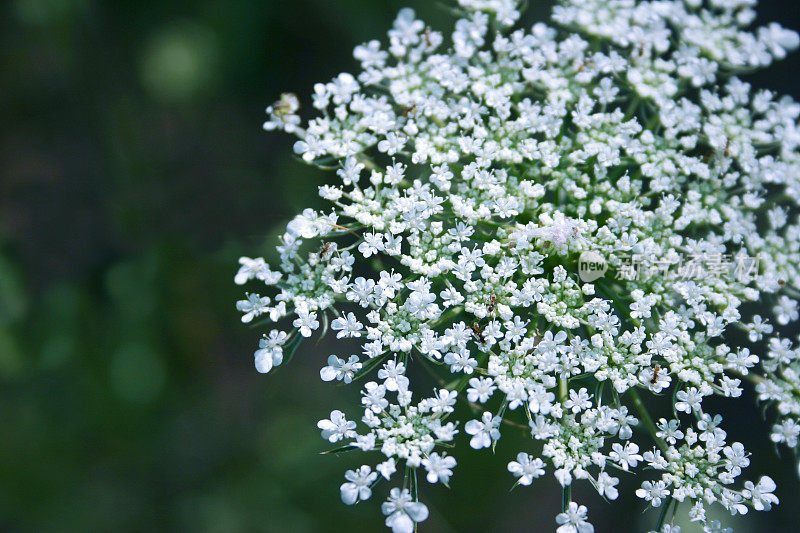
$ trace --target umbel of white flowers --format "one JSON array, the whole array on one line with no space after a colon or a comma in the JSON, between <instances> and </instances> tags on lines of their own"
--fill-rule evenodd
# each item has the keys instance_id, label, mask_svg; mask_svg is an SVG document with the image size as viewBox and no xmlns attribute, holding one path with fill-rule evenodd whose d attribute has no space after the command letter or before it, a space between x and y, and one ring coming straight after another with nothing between
<instances>
[{"instance_id":1,"label":"umbel of white flowers","mask_svg":"<svg viewBox=\"0 0 800 533\"><path fill-rule=\"evenodd\" d=\"M376 489L389 496L381 508L393 533L412 532L429 514L419 497L421 482L449 484L463 447L494 449L503 431L523 432L531 438L524 450L497 450L509 457L508 470L523 486L550 472L563 488L563 511L555 517L558 533L593 532L586 507L572 501L572 484L586 481L609 501L618 498L619 470L642 476L636 496L661 511L655 530L678 531L670 522L680 507L707 532L723 530L719 522L706 519L706 507L715 503L735 515L766 510L778 502L773 479L740 480L750 460L741 442L728 442L721 416L707 411L703 401L710 396L737 398L751 385L775 421L771 440L795 449L800 431L800 349L785 333L798 318L800 239L797 205L800 198L800 104L765 90L755 91L735 75L765 66L798 46L798 35L775 24L751 30L756 0L560 0L548 24L518 29L519 7L514 0L459 0L454 32L446 36L424 25L409 8L401 10L384 44L373 40L354 49L363 70L314 85L313 106L319 114L303 125L298 98L288 93L269 109L265 128L296 134L295 152L309 164L336 170L336 183L318 189L331 208L320 212L308 208L290 222L277 247L280 260L275 271L262 259L243 258L235 281L262 287L236 304L245 321L275 322L255 353L255 368L266 373L293 355L301 339L331 329L339 339L359 339L360 353L319 354L322 381L363 382L360 416L336 409L318 424L323 438L342 449L378 450L386 460L347 471L340 491L346 505L370 498ZM586 251L607 259L610 272L589 284L578 275L577 258ZM415 390L406 374L410 367L428 367L441 384L435 391Z\"/></svg>"}]
</instances>

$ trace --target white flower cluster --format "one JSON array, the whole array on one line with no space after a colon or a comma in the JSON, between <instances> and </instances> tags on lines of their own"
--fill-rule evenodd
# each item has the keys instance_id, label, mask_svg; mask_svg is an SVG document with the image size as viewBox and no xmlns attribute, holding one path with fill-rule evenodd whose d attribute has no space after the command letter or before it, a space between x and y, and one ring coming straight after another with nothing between
<instances>
[{"instance_id":1,"label":"white flower cluster","mask_svg":"<svg viewBox=\"0 0 800 533\"><path fill-rule=\"evenodd\" d=\"M329 355L319 373L323 381L359 382L363 377L360 424L337 409L318 424L324 438L341 449L379 450L385 461L346 472L340 495L346 504L367 500L378 482L402 478L381 508L394 533L411 532L429 513L419 498L418 471L431 483L449 483L457 462L451 451L463 438L473 449L494 448L504 431L524 431L532 438L527 449L510 453L508 470L523 486L550 471L564 489L564 507L556 519L559 533L593 532L586 508L571 500L571 484L584 479L609 501L618 498L618 472L637 472L644 478L635 495L663 511L655 530L677 530L667 522L682 501L706 531L721 531L720 523L706 519L706 505L717 503L735 515L777 504L773 480L739 481L750 461L742 443L728 441L719 416L706 413L703 400L712 396L737 398L747 381L778 416L771 440L795 448L800 437L800 349L782 332L797 319L800 290L800 151L800 104L767 91L754 91L735 74L768 64L798 46L798 35L774 24L751 31L755 0L561 0L553 15L553 24L517 30L520 8L515 0L459 0L460 18L447 38L402 9L388 35L388 47L374 40L354 50L363 71L314 86L313 105L319 115L302 125L298 98L288 94L269 109L266 127L296 134L295 152L308 163L336 170L337 182L319 189L332 206L326 213L308 209L290 221L278 247L280 266L275 272L261 259L243 258L235 281L270 287L269 297L250 292L237 306L245 323L261 317L278 325L261 340L254 364L266 373L293 355L301 339L332 329L340 339L358 339L362 353ZM700 255L759 258L758 267L750 276L709 276L676 280L653 271L646 278L627 280L608 275L588 284L577 275L577 256L586 251L600 253L618 268L620 253L671 259ZM420 401L413 401L410 370L428 369L441 384ZM657 423L647 409L662 409Z\"/></svg>"}]
</instances>

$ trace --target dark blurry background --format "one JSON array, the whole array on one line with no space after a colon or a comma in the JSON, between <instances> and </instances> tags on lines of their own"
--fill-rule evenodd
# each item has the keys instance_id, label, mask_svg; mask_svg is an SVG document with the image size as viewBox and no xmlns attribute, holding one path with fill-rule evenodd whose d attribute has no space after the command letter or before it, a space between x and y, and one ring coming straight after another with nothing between
<instances>
[{"instance_id":1,"label":"dark blurry background","mask_svg":"<svg viewBox=\"0 0 800 533\"><path fill-rule=\"evenodd\" d=\"M202 0L192 1L6 0L0 7L0 511L0 531L309 531L380 530L383 520L378 507L386 492L385 484L369 503L346 508L337 496L344 470L375 459L355 455L319 456L326 447L314 425L335 406L354 412L358 390L324 385L316 378L327 348L307 345L289 365L268 376L257 375L251 363L259 332L242 326L233 305L243 291L232 283L239 255L269 254L279 228L298 208L318 204L316 186L333 178L294 161L290 137L262 132L263 109L285 91L295 91L307 106L313 83L356 68L350 52L358 42L383 37L399 7L410 5L437 29L448 29L449 15L436 2L360 0ZM424 497L432 510L425 531L552 531L561 496L551 477L509 493L513 480L504 467L522 444L509 433L499 444L496 456L468 451L461 455L451 490L424 486ZM796 531L799 486L793 459L774 453L750 397L730 421L732 438L742 439L754 453L752 471L770 473L779 483L780 508L761 515L736 531ZM632 498L609 507L584 487L577 490L599 532L641 531L656 518ZM800 57L796 55L750 80L798 98ZM762 17L800 30L799 14L793 2L762 2ZM531 1L530 20L547 18L551 2Z\"/></svg>"}]
</instances>

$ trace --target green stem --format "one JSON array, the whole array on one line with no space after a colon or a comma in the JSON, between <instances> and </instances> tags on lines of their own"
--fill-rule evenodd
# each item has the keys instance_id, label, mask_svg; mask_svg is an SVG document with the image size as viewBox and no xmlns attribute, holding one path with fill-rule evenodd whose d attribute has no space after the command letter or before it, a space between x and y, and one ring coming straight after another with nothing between
<instances>
[{"instance_id":1,"label":"green stem","mask_svg":"<svg viewBox=\"0 0 800 533\"><path fill-rule=\"evenodd\" d=\"M572 490L571 484L564 487L562 493L562 512L566 512L569 506L571 499L571 494ZM568 384L567 379L563 378L559 378L559 402L563 404L567 397L568 393Z\"/></svg>"},{"instance_id":2,"label":"green stem","mask_svg":"<svg viewBox=\"0 0 800 533\"><path fill-rule=\"evenodd\" d=\"M738 377L757 385L762 383L766 380L763 376L750 372L746 375L738 372L732 372Z\"/></svg>"},{"instance_id":3,"label":"green stem","mask_svg":"<svg viewBox=\"0 0 800 533\"><path fill-rule=\"evenodd\" d=\"M630 388L629 392L631 399L644 424L650 433L652 437L660 449L665 452L668 448L667 444L660 438L656 435L658 430L642 400L638 392L635 388Z\"/></svg>"},{"instance_id":4,"label":"green stem","mask_svg":"<svg viewBox=\"0 0 800 533\"><path fill-rule=\"evenodd\" d=\"M669 508L673 502L673 498L670 494L666 499L662 505L661 511L659 517L655 530L656 532L660 532L664 524Z\"/></svg>"},{"instance_id":5,"label":"green stem","mask_svg":"<svg viewBox=\"0 0 800 533\"><path fill-rule=\"evenodd\" d=\"M638 96L633 98L625 114L624 121L627 121L636 116L636 111L638 107L641 102L641 100Z\"/></svg>"}]
</instances>

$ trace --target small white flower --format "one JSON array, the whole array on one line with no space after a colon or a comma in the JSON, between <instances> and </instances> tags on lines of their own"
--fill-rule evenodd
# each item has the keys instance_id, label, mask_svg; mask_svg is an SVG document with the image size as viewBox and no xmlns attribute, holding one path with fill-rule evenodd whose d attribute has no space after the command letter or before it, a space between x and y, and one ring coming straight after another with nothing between
<instances>
[{"instance_id":1,"label":"small white flower","mask_svg":"<svg viewBox=\"0 0 800 533\"><path fill-rule=\"evenodd\" d=\"M281 278L281 273L271 271L263 258L251 259L247 257L241 257L238 262L242 265L238 271L234 280L236 284L241 285L252 279L258 279L263 281L268 285L273 285Z\"/></svg>"},{"instance_id":2,"label":"small white flower","mask_svg":"<svg viewBox=\"0 0 800 533\"><path fill-rule=\"evenodd\" d=\"M394 458L390 458L376 466L376 470L381 474L381 476L387 480L389 480L396 471L396 463Z\"/></svg>"},{"instance_id":3,"label":"small white flower","mask_svg":"<svg viewBox=\"0 0 800 533\"><path fill-rule=\"evenodd\" d=\"M325 222L320 220L320 217L311 209L305 209L301 215L297 215L287 226L287 232L294 236L305 239L310 239L317 236L324 231L324 226Z\"/></svg>"},{"instance_id":4,"label":"small white flower","mask_svg":"<svg viewBox=\"0 0 800 533\"><path fill-rule=\"evenodd\" d=\"M786 296L781 296L778 301L778 303L774 308L773 312L775 313L778 324L785 325L797 320L800 315L800 311L798 311L798 302Z\"/></svg>"},{"instance_id":5,"label":"small white flower","mask_svg":"<svg viewBox=\"0 0 800 533\"><path fill-rule=\"evenodd\" d=\"M758 511L770 511L772 504L779 504L779 499L772 493L777 487L773 480L767 476L763 476L756 486L750 481L745 481L745 487L742 493L744 497L751 500L754 508Z\"/></svg>"},{"instance_id":6,"label":"small white flower","mask_svg":"<svg viewBox=\"0 0 800 533\"><path fill-rule=\"evenodd\" d=\"M248 323L266 311L270 301L270 297L261 297L259 294L247 294L247 299L238 301L236 305L238 311L245 313L240 320L244 323Z\"/></svg>"},{"instance_id":7,"label":"small white flower","mask_svg":"<svg viewBox=\"0 0 800 533\"><path fill-rule=\"evenodd\" d=\"M482 416L481 420L470 420L465 425L465 430L468 434L473 436L470 442L470 446L475 449L479 449L489 447L500 438L500 432L498 428L501 420L499 417L495 417L489 412L484 412Z\"/></svg>"},{"instance_id":8,"label":"small white flower","mask_svg":"<svg viewBox=\"0 0 800 533\"><path fill-rule=\"evenodd\" d=\"M741 473L742 469L747 467L751 461L747 458L747 454L742 444L737 441L730 446L728 446L723 449L723 453L726 457L725 462L726 467L733 476L737 476Z\"/></svg>"},{"instance_id":9,"label":"small white flower","mask_svg":"<svg viewBox=\"0 0 800 533\"><path fill-rule=\"evenodd\" d=\"M446 485L453 473L452 469L456 466L456 461L454 457L439 454L434 452L422 460L422 465L427 469L427 475L426 479L431 483L439 482Z\"/></svg>"},{"instance_id":10,"label":"small white flower","mask_svg":"<svg viewBox=\"0 0 800 533\"><path fill-rule=\"evenodd\" d=\"M365 389L362 393L362 404L377 414L384 410L389 404L388 400L385 397L386 391L385 387L374 382L369 382L365 384Z\"/></svg>"},{"instance_id":11,"label":"small white flower","mask_svg":"<svg viewBox=\"0 0 800 533\"><path fill-rule=\"evenodd\" d=\"M441 389L436 392L434 397L428 400L428 404L432 412L437 413L452 413L454 410L453 406L456 404L457 391L450 391L446 389Z\"/></svg>"},{"instance_id":12,"label":"small white flower","mask_svg":"<svg viewBox=\"0 0 800 533\"><path fill-rule=\"evenodd\" d=\"M268 373L273 367L281 364L283 360L283 347L289 336L284 332L276 330L272 330L268 337L263 337L259 342L259 349L254 354L256 369L261 373Z\"/></svg>"},{"instance_id":13,"label":"small white flower","mask_svg":"<svg viewBox=\"0 0 800 533\"><path fill-rule=\"evenodd\" d=\"M390 156L394 155L402 150L407 140L404 136L391 132L387 134L386 138L378 143L378 150L385 153Z\"/></svg>"},{"instance_id":14,"label":"small white flower","mask_svg":"<svg viewBox=\"0 0 800 533\"><path fill-rule=\"evenodd\" d=\"M578 413L583 410L588 409L591 405L590 397L586 388L582 388L578 391L571 389L569 392L569 399L564 402L564 407L571 410L574 413Z\"/></svg>"},{"instance_id":15,"label":"small white flower","mask_svg":"<svg viewBox=\"0 0 800 533\"><path fill-rule=\"evenodd\" d=\"M641 498L651 502L653 507L660 507L663 499L671 493L666 488L666 484L660 480L656 482L644 481L642 484L641 488L636 490L636 495Z\"/></svg>"},{"instance_id":16,"label":"small white flower","mask_svg":"<svg viewBox=\"0 0 800 533\"><path fill-rule=\"evenodd\" d=\"M672 420L668 421L662 418L658 422L657 426L659 430L656 434L656 436L663 439L670 444L673 445L679 440L684 439L684 433L679 428L679 420Z\"/></svg>"},{"instance_id":17,"label":"small white flower","mask_svg":"<svg viewBox=\"0 0 800 533\"><path fill-rule=\"evenodd\" d=\"M470 386L467 390L467 401L485 403L489 399L496 389L493 380L489 378L472 378L468 381Z\"/></svg>"},{"instance_id":18,"label":"small white flower","mask_svg":"<svg viewBox=\"0 0 800 533\"><path fill-rule=\"evenodd\" d=\"M361 369L362 366L357 355L351 355L346 362L342 359L334 355L330 355L328 359L328 365L320 370L320 376L323 381L331 381L335 379L341 381L347 384L351 382L356 372Z\"/></svg>"},{"instance_id":19,"label":"small white flower","mask_svg":"<svg viewBox=\"0 0 800 533\"><path fill-rule=\"evenodd\" d=\"M348 470L345 475L347 482L341 485L340 490L342 501L347 505L352 505L359 501L368 500L372 493L370 485L377 479L378 474L372 471L369 466L363 465L357 470Z\"/></svg>"},{"instance_id":20,"label":"small white flower","mask_svg":"<svg viewBox=\"0 0 800 533\"><path fill-rule=\"evenodd\" d=\"M607 472L602 472L598 475L597 486L598 493L606 497L610 500L615 500L618 496L618 489L615 487L619 484L619 479L611 476Z\"/></svg>"},{"instance_id":21,"label":"small white flower","mask_svg":"<svg viewBox=\"0 0 800 533\"><path fill-rule=\"evenodd\" d=\"M593 533L594 528L587 520L587 516L588 512L586 507L570 501L566 512L561 513L556 516L556 521L560 526L556 529L557 533Z\"/></svg>"},{"instance_id":22,"label":"small white flower","mask_svg":"<svg viewBox=\"0 0 800 533\"><path fill-rule=\"evenodd\" d=\"M300 334L304 337L310 337L313 331L317 329L320 325L315 313L309 312L306 307L301 307L296 310L298 317L293 322L293 326L299 329Z\"/></svg>"},{"instance_id":23,"label":"small white flower","mask_svg":"<svg viewBox=\"0 0 800 533\"><path fill-rule=\"evenodd\" d=\"M657 394L660 393L670 385L671 381L668 370L665 369L659 366L655 367L647 366L640 371L639 375L639 379L641 383L649 388L653 392Z\"/></svg>"},{"instance_id":24,"label":"small white flower","mask_svg":"<svg viewBox=\"0 0 800 533\"><path fill-rule=\"evenodd\" d=\"M796 447L800 436L800 425L795 420L789 419L773 426L771 436L771 440L776 443L785 443L788 447L792 448Z\"/></svg>"},{"instance_id":25,"label":"small white flower","mask_svg":"<svg viewBox=\"0 0 800 533\"><path fill-rule=\"evenodd\" d=\"M678 401L675 404L675 409L682 412L689 413L700 410L703 397L700 392L696 387L691 387L686 390L678 391L676 395Z\"/></svg>"},{"instance_id":26,"label":"small white flower","mask_svg":"<svg viewBox=\"0 0 800 533\"><path fill-rule=\"evenodd\" d=\"M363 330L363 325L356 318L354 314L351 312L344 317L335 318L331 323L331 329L338 331L337 338L357 338L361 337L361 330Z\"/></svg>"},{"instance_id":27,"label":"small white flower","mask_svg":"<svg viewBox=\"0 0 800 533\"><path fill-rule=\"evenodd\" d=\"M393 533L412 533L415 528L415 524L426 520L429 514L427 507L423 503L413 501L408 489L392 488L389 497L381 506L383 514L387 516L385 523L387 527L391 528Z\"/></svg>"},{"instance_id":28,"label":"small white flower","mask_svg":"<svg viewBox=\"0 0 800 533\"><path fill-rule=\"evenodd\" d=\"M405 371L405 365L394 360L388 360L378 372L378 378L384 380L384 385L387 391L391 391L393 392L407 389L409 384L409 379L404 375Z\"/></svg>"},{"instance_id":29,"label":"small white flower","mask_svg":"<svg viewBox=\"0 0 800 533\"><path fill-rule=\"evenodd\" d=\"M340 440L354 437L356 434L354 430L356 426L355 422L348 421L342 412L338 410L333 410L330 415L330 419L321 420L317 425L322 432L322 437L332 443L338 442Z\"/></svg>"},{"instance_id":30,"label":"small white flower","mask_svg":"<svg viewBox=\"0 0 800 533\"><path fill-rule=\"evenodd\" d=\"M632 442L627 442L624 446L618 443L612 443L612 450L609 454L610 459L618 463L622 469L627 471L630 468L635 468L638 463L643 460L642 455L638 454L639 449L638 445Z\"/></svg>"},{"instance_id":31,"label":"small white flower","mask_svg":"<svg viewBox=\"0 0 800 533\"><path fill-rule=\"evenodd\" d=\"M518 478L518 482L522 485L530 485L534 479L540 477L545 473L544 466L544 462L539 458L533 458L531 455L521 452L517 456L516 461L509 462L508 467L508 471Z\"/></svg>"},{"instance_id":32,"label":"small white flower","mask_svg":"<svg viewBox=\"0 0 800 533\"><path fill-rule=\"evenodd\" d=\"M368 258L373 255L376 254L384 249L382 234L378 233L364 233L364 240L358 247L358 251L362 254L364 258Z\"/></svg>"}]
</instances>

